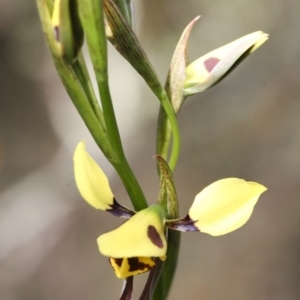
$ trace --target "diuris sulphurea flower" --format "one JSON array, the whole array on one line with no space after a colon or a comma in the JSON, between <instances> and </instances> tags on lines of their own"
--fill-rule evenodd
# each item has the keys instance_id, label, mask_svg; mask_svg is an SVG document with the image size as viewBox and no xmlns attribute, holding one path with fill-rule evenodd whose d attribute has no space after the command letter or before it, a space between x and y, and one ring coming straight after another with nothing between
<instances>
[{"instance_id":1,"label":"diuris sulphurea flower","mask_svg":"<svg viewBox=\"0 0 300 300\"><path fill-rule=\"evenodd\" d=\"M128 218L123 224L116 229L100 236L97 240L100 253L110 258L110 262L118 278L125 278L146 272L155 266L154 258L166 259L167 243L165 233L167 228L182 231L198 231L215 236L227 234L243 226L249 219L260 195L267 189L263 186L254 182L249 182L236 178L229 178L218 180L202 190L196 197L186 217L177 219L167 219L164 209L158 203L138 212L134 212L124 207L117 202L110 188L108 180L103 171L85 149L85 142L83 141L78 144L74 154L74 162L75 180L81 196L94 208L107 211L117 216Z\"/></svg>"}]
</instances>

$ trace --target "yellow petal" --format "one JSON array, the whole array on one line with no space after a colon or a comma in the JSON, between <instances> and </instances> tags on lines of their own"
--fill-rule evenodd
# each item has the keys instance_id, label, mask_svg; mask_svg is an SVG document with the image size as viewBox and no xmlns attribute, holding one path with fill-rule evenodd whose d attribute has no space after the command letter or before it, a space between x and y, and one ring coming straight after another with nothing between
<instances>
[{"instance_id":1,"label":"yellow petal","mask_svg":"<svg viewBox=\"0 0 300 300\"><path fill-rule=\"evenodd\" d=\"M263 192L267 190L264 186L254 182L247 182L241 179L235 178L227 178L215 182L204 189L197 195L189 212L190 218L195 221L195 226L197 226L201 232L204 232L216 236L225 234L235 230L244 225L251 216L254 206Z\"/></svg>"},{"instance_id":2,"label":"yellow petal","mask_svg":"<svg viewBox=\"0 0 300 300\"><path fill-rule=\"evenodd\" d=\"M97 209L106 210L111 209L111 205L113 204L114 198L112 191L111 191L107 177L98 165L89 154L85 151L85 142L83 141L77 145L74 155L74 166L75 180L79 191L82 197L92 206Z\"/></svg>"},{"instance_id":3,"label":"yellow petal","mask_svg":"<svg viewBox=\"0 0 300 300\"><path fill-rule=\"evenodd\" d=\"M160 257L166 255L167 245L164 230L165 213L159 205L153 205L137 213L115 230L100 236L97 240L100 252L106 256L116 258L141 257Z\"/></svg>"},{"instance_id":4,"label":"yellow petal","mask_svg":"<svg viewBox=\"0 0 300 300\"><path fill-rule=\"evenodd\" d=\"M243 54L247 52L248 55L258 49L268 38L268 34L258 31L242 37L234 41L208 53L188 65L186 69L186 76L184 88L187 95L189 95L206 90L222 78L231 68Z\"/></svg>"},{"instance_id":5,"label":"yellow petal","mask_svg":"<svg viewBox=\"0 0 300 300\"><path fill-rule=\"evenodd\" d=\"M120 258L116 259L114 258L110 258L109 260L114 270L117 277L121 279L147 272L148 271L155 266L155 263L152 258L148 257L132 257L130 258Z\"/></svg>"},{"instance_id":6,"label":"yellow petal","mask_svg":"<svg viewBox=\"0 0 300 300\"><path fill-rule=\"evenodd\" d=\"M54 1L52 17L51 19L52 25L54 28L59 26L59 22L60 6L60 2L62 1L58 0L56 0Z\"/></svg>"}]
</instances>

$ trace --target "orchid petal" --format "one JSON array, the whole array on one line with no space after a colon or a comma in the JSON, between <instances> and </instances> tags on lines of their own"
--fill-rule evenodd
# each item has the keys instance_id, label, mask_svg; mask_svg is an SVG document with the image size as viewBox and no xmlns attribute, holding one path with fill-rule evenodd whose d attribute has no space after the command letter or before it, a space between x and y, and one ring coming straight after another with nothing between
<instances>
[{"instance_id":1,"label":"orchid petal","mask_svg":"<svg viewBox=\"0 0 300 300\"><path fill-rule=\"evenodd\" d=\"M190 218L195 222L194 225L200 229L198 230L215 236L226 234L239 228L247 222L251 215L254 207L259 197L267 189L263 186L254 182L247 182L241 179L235 178L227 178L215 182L204 189L197 195L192 206L189 211Z\"/></svg>"},{"instance_id":2,"label":"orchid petal","mask_svg":"<svg viewBox=\"0 0 300 300\"><path fill-rule=\"evenodd\" d=\"M112 206L114 201L114 197L109 185L108 179L104 173L98 165L85 149L85 142L83 141L77 145L74 155L74 166L75 180L79 191L82 197L93 207L97 209L106 210L110 210Z\"/></svg>"},{"instance_id":3,"label":"orchid petal","mask_svg":"<svg viewBox=\"0 0 300 300\"><path fill-rule=\"evenodd\" d=\"M160 257L166 255L167 245L164 230L165 213L161 206L157 205L153 205L137 213L119 227L111 232L101 235L97 240L100 252L104 255L109 257L118 258L141 257Z\"/></svg>"}]
</instances>

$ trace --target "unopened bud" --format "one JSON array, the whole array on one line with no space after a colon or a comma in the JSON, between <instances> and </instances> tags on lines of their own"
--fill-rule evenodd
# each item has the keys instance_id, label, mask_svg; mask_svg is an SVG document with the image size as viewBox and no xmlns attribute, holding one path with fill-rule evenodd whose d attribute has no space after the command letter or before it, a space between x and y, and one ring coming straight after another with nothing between
<instances>
[{"instance_id":1,"label":"unopened bud","mask_svg":"<svg viewBox=\"0 0 300 300\"><path fill-rule=\"evenodd\" d=\"M55 0L53 12L51 20L58 49L61 56L64 59L69 63L73 63L76 59L79 52L82 46L84 37L83 30L79 18L77 10L77 1L71 0Z\"/></svg>"},{"instance_id":2,"label":"unopened bud","mask_svg":"<svg viewBox=\"0 0 300 300\"><path fill-rule=\"evenodd\" d=\"M184 94L187 96L203 91L209 88L219 81L235 67L237 63L240 63L242 58L246 57L260 47L268 38L268 34L264 33L261 30L242 37L226 45L212 51L199 58L187 66L186 71L186 76L184 86Z\"/></svg>"}]
</instances>

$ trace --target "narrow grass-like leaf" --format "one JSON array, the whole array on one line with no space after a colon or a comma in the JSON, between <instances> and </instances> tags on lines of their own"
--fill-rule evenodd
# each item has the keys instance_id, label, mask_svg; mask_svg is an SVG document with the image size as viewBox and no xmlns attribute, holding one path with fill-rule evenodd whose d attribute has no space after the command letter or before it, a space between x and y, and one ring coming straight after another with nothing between
<instances>
[{"instance_id":1,"label":"narrow grass-like leaf","mask_svg":"<svg viewBox=\"0 0 300 300\"><path fill-rule=\"evenodd\" d=\"M104 0L104 9L107 22L111 31L111 39L115 47L129 62L144 79L148 85L160 101L163 108L169 120L173 136L173 146L172 148L169 162L171 169L175 168L178 159L180 148L180 139L179 130L175 114L165 90L162 86L149 60L139 42L135 34L126 21L112 0Z\"/></svg>"}]
</instances>

